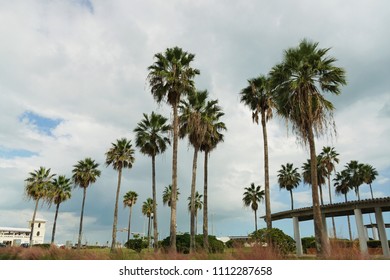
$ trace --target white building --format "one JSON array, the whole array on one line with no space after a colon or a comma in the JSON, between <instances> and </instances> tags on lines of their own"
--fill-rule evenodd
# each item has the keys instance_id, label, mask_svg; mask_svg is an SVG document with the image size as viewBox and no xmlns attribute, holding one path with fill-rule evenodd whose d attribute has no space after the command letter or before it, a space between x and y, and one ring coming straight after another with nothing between
<instances>
[{"instance_id":1,"label":"white building","mask_svg":"<svg viewBox=\"0 0 390 280\"><path fill-rule=\"evenodd\" d=\"M29 228L24 228L4 227L0 227L0 243L4 243L8 246L20 246L21 244L30 243L31 223L33 221L29 221ZM35 222L33 236L32 238L33 244L44 244L44 239L46 228L46 220L40 219L36 219Z\"/></svg>"}]
</instances>

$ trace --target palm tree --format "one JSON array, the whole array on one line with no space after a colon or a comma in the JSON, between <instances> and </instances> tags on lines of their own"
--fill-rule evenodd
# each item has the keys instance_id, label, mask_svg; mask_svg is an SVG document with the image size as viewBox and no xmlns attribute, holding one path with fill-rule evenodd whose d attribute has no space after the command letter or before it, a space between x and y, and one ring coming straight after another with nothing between
<instances>
[{"instance_id":1,"label":"palm tree","mask_svg":"<svg viewBox=\"0 0 390 280\"><path fill-rule=\"evenodd\" d=\"M155 159L157 154L164 153L167 147L170 143L170 139L166 136L171 129L170 125L166 124L167 118L153 112L152 112L150 116L143 114L144 118L137 126L134 130L136 134L136 146L140 148L141 153L148 155L152 158L152 184L153 210L154 245L155 253L158 249L158 234L157 211L156 203L157 199L156 194L156 184Z\"/></svg>"},{"instance_id":2,"label":"palm tree","mask_svg":"<svg viewBox=\"0 0 390 280\"><path fill-rule=\"evenodd\" d=\"M195 205L196 181L197 163L198 153L205 138L209 124L209 116L215 109L214 103L207 102L208 92L206 91L195 91L188 95L188 100L181 100L179 107L180 112L179 121L180 122L179 137L183 138L188 135L189 142L194 148L192 171L191 192L190 198L191 197L190 232L190 252L193 252L195 248Z\"/></svg>"},{"instance_id":3,"label":"palm tree","mask_svg":"<svg viewBox=\"0 0 390 280\"><path fill-rule=\"evenodd\" d=\"M113 169L118 171L118 182L117 187L115 204L114 213L114 219L113 224L112 237L111 252L115 250L116 242L117 223L118 215L118 206L120 190L122 173L122 168L132 168L133 164L135 160L134 155L134 150L132 147L131 140L127 140L126 138L122 138L115 143L112 143L112 147L106 152L106 165L107 167L111 165L113 166Z\"/></svg>"},{"instance_id":4,"label":"palm tree","mask_svg":"<svg viewBox=\"0 0 390 280\"><path fill-rule=\"evenodd\" d=\"M72 171L73 175L71 175L76 188L78 186L83 189L83 195L81 212L80 219L78 242L77 248L80 249L81 247L82 230L83 224L83 219L85 203L87 189L91 184L96 182L97 178L101 176L101 171L96 168L100 165L90 158L85 158L84 160L80 160L77 164L73 166L74 168Z\"/></svg>"},{"instance_id":5,"label":"palm tree","mask_svg":"<svg viewBox=\"0 0 390 280\"><path fill-rule=\"evenodd\" d=\"M376 178L377 175L378 177L378 173L377 171L373 166L368 164L364 164L361 169L362 176L363 182L369 185L372 199L374 198L371 184Z\"/></svg>"},{"instance_id":6,"label":"palm tree","mask_svg":"<svg viewBox=\"0 0 390 280\"><path fill-rule=\"evenodd\" d=\"M33 244L33 240L34 229L36 214L39 202L42 199L47 199L47 197L49 190L52 186L52 182L51 181L55 174L50 174L51 170L50 168L46 169L45 167L40 167L39 169L29 173L29 177L24 181L26 182L25 189L25 193L27 197L35 201L35 206L32 218L31 225L31 229L30 238L29 242L31 247Z\"/></svg>"},{"instance_id":7,"label":"palm tree","mask_svg":"<svg viewBox=\"0 0 390 280\"><path fill-rule=\"evenodd\" d=\"M129 214L128 229L128 233L127 240L131 239L130 238L131 230L130 226L131 224L132 208L136 202L138 197L138 195L136 192L132 191L128 191L124 196L123 201L124 207L128 206L130 209Z\"/></svg>"},{"instance_id":8,"label":"palm tree","mask_svg":"<svg viewBox=\"0 0 390 280\"><path fill-rule=\"evenodd\" d=\"M151 220L153 213L153 202L152 198L149 198L143 203L142 208L142 214L146 216L147 216L148 220L148 245L150 248L151 238L150 230L151 226Z\"/></svg>"},{"instance_id":9,"label":"palm tree","mask_svg":"<svg viewBox=\"0 0 390 280\"><path fill-rule=\"evenodd\" d=\"M168 207L171 207L171 203L172 199L171 200L172 192L172 185L166 186L163 192L163 205L168 205ZM177 188L176 197L176 201L177 201L180 194L179 189L180 188Z\"/></svg>"},{"instance_id":10,"label":"palm tree","mask_svg":"<svg viewBox=\"0 0 390 280\"><path fill-rule=\"evenodd\" d=\"M272 91L270 78L263 75L258 76L260 77L248 80L249 85L240 92L241 97L240 101L249 107L252 112L252 120L258 124L259 120L259 113L261 116L261 122L263 135L264 151L264 167L265 189L266 220L267 230L272 228L270 198L269 175L268 145L267 133L267 129L266 124L268 120L272 118L272 110L274 107L274 103L272 95Z\"/></svg>"},{"instance_id":11,"label":"palm tree","mask_svg":"<svg viewBox=\"0 0 390 280\"><path fill-rule=\"evenodd\" d=\"M304 145L308 145L310 149L312 188L313 214L317 252L325 256L330 255L330 247L329 240L326 233L323 229L318 193L317 168L315 142L314 138L327 133L329 127L334 128L333 114L334 107L332 103L325 98L324 93L331 93L337 95L341 92L341 86L346 84L345 73L344 69L335 66L336 59L326 56L330 48L318 49L318 43L314 43L307 40L302 40L298 47L289 49L284 52L283 62L273 67L271 74L273 83L276 87L275 98L278 114L288 121L292 122L292 128Z\"/></svg>"},{"instance_id":12,"label":"palm tree","mask_svg":"<svg viewBox=\"0 0 390 280\"><path fill-rule=\"evenodd\" d=\"M281 189L285 189L290 192L291 206L292 211L294 209L293 198L293 194L292 189L297 188L301 180L299 172L298 173L298 168L294 168L292 163L288 163L285 165L280 166L282 167L278 172L278 181L280 188Z\"/></svg>"},{"instance_id":13,"label":"palm tree","mask_svg":"<svg viewBox=\"0 0 390 280\"><path fill-rule=\"evenodd\" d=\"M325 170L326 170L326 174L328 181L329 199L331 205L332 203L332 195L330 183L330 176L332 172L335 172L335 164L340 162L338 158L339 154L335 151L334 147L331 147L327 146L322 148L322 151L319 156L320 160L320 165L324 166ZM336 239L337 238L336 234L335 221L333 215L332 218L333 234Z\"/></svg>"},{"instance_id":14,"label":"palm tree","mask_svg":"<svg viewBox=\"0 0 390 280\"><path fill-rule=\"evenodd\" d=\"M260 185L256 187L254 183L253 184L252 182L250 187L243 188L245 189L244 195L242 199L245 207L249 207L250 206L254 212L255 218L255 230L256 232L258 228L257 225L257 215L258 205L264 198L265 193L263 189L262 191Z\"/></svg>"},{"instance_id":15,"label":"palm tree","mask_svg":"<svg viewBox=\"0 0 390 280\"><path fill-rule=\"evenodd\" d=\"M220 119L224 114L219 106L217 106L217 102L215 101L209 101L207 107L215 106L211 113L210 110L206 109L209 113L208 114L209 124L202 144L200 150L204 152L204 179L203 202L203 245L206 252L207 252L209 247L208 236L208 159L211 152L216 148L218 144L224 141L224 136L221 131L227 130L226 125Z\"/></svg>"},{"instance_id":16,"label":"palm tree","mask_svg":"<svg viewBox=\"0 0 390 280\"><path fill-rule=\"evenodd\" d=\"M321 205L324 205L323 198L322 185L324 185L325 184L326 172L324 165L321 165L320 162L321 160L319 156L317 158L317 179L318 185L320 192L320 197ZM302 173L303 180L305 184L308 184L312 186L311 171L311 160L309 159L308 158L307 162L302 165L303 172Z\"/></svg>"},{"instance_id":17,"label":"palm tree","mask_svg":"<svg viewBox=\"0 0 390 280\"><path fill-rule=\"evenodd\" d=\"M349 174L347 170L344 170L340 172L337 172L334 179L333 178L335 189L336 194L343 195L344 195L345 199L345 202L348 202L347 195L347 194L352 188L349 183L350 177L349 179ZM349 215L347 215L349 234L350 239L352 242L352 232L350 223L350 219Z\"/></svg>"},{"instance_id":18,"label":"palm tree","mask_svg":"<svg viewBox=\"0 0 390 280\"><path fill-rule=\"evenodd\" d=\"M195 234L197 234L197 224L198 210L201 210L203 205L203 203L202 199L203 195L199 194L198 190L197 192L196 190L194 203L195 213L195 221L196 219L195 226ZM191 214L191 202L192 200L190 195L187 200L188 200L188 210Z\"/></svg>"},{"instance_id":19,"label":"palm tree","mask_svg":"<svg viewBox=\"0 0 390 280\"><path fill-rule=\"evenodd\" d=\"M71 179L63 175L59 176L53 180L52 185L53 186L50 191L50 200L56 205L56 209L53 226L52 233L51 243L54 244L56 227L57 220L59 208L60 204L65 201L71 198Z\"/></svg>"},{"instance_id":20,"label":"palm tree","mask_svg":"<svg viewBox=\"0 0 390 280\"><path fill-rule=\"evenodd\" d=\"M172 252L176 252L176 203L177 181L177 163L178 141L179 131L178 106L182 95L186 95L194 90L194 77L200 73L199 70L191 67L191 63L194 59L194 55L186 52L178 47L166 49L165 53L158 53L154 56L156 60L152 65L148 67L149 72L148 77L149 83L151 88L151 92L156 101L160 104L164 99L172 107L173 115L173 146L172 169L172 191L170 228L170 246Z\"/></svg>"},{"instance_id":21,"label":"palm tree","mask_svg":"<svg viewBox=\"0 0 390 280\"><path fill-rule=\"evenodd\" d=\"M359 188L363 183L363 175L362 171L364 165L355 160L351 160L350 162L345 165L346 171L347 173L348 171L348 183L350 187L354 189L359 201L360 201L360 195Z\"/></svg>"}]
</instances>

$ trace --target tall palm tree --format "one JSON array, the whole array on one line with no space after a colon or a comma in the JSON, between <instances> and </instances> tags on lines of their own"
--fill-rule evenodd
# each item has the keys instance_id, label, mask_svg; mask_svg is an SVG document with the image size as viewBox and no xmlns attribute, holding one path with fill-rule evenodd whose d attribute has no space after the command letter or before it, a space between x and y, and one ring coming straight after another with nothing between
<instances>
[{"instance_id":1,"label":"tall palm tree","mask_svg":"<svg viewBox=\"0 0 390 280\"><path fill-rule=\"evenodd\" d=\"M142 208L142 214L146 216L147 216L148 220L148 247L150 247L151 239L151 235L150 231L151 225L151 220L153 213L153 202L152 198L149 198L143 203Z\"/></svg>"},{"instance_id":2,"label":"tall palm tree","mask_svg":"<svg viewBox=\"0 0 390 280\"><path fill-rule=\"evenodd\" d=\"M322 151L319 156L320 160L320 165L324 166L324 167L326 171L326 175L328 180L328 184L329 198L330 204L332 204L332 195L330 181L330 176L332 172L335 172L335 164L340 162L338 158L339 154L335 151L334 147L331 147L327 146L322 148ZM332 220L333 234L335 238L337 238L336 234L335 221L334 217L332 215Z\"/></svg>"},{"instance_id":3,"label":"tall palm tree","mask_svg":"<svg viewBox=\"0 0 390 280\"><path fill-rule=\"evenodd\" d=\"M333 178L336 195L337 194L341 195L344 195L345 199L345 202L348 202L347 195L347 194L352 188L349 183L350 177L349 179L349 174L347 170L344 170L340 172L337 172L334 179ZM349 234L349 236L351 241L353 240L352 236L352 232L350 223L350 219L349 215L347 215Z\"/></svg>"},{"instance_id":4,"label":"tall palm tree","mask_svg":"<svg viewBox=\"0 0 390 280\"><path fill-rule=\"evenodd\" d=\"M158 249L158 234L157 211L156 203L157 199L156 192L156 172L155 159L157 154L164 153L168 145L170 145L170 141L167 135L171 129L170 125L166 124L167 118L153 112L152 112L150 116L143 114L144 117L142 121L138 123L137 127L133 130L136 134L136 146L140 148L141 153L150 156L152 159L152 184L153 210L154 245L155 253Z\"/></svg>"},{"instance_id":5,"label":"tall palm tree","mask_svg":"<svg viewBox=\"0 0 390 280\"><path fill-rule=\"evenodd\" d=\"M329 93L337 95L341 94L341 86L346 84L345 73L344 69L335 66L336 59L328 56L327 55L329 48L319 48L318 43L314 43L307 40L302 40L298 47L287 49L284 53L283 62L273 67L270 74L272 78L273 83L276 87L275 98L278 114L288 121L292 122L292 128L304 145L308 145L310 150L312 187L313 214L317 252L322 255L327 256L330 254L330 247L329 240L323 226L319 201L317 175L317 164L315 144L315 136L319 136L327 133L329 128L334 128L334 123L332 115L334 108L333 104L325 98L324 94Z\"/></svg>"},{"instance_id":6,"label":"tall palm tree","mask_svg":"<svg viewBox=\"0 0 390 280\"><path fill-rule=\"evenodd\" d=\"M378 173L376 169L371 165L367 164L363 164L361 170L363 182L369 185L372 199L374 198L371 183L375 180L378 175Z\"/></svg>"},{"instance_id":7,"label":"tall palm tree","mask_svg":"<svg viewBox=\"0 0 390 280\"><path fill-rule=\"evenodd\" d=\"M123 199L123 203L126 208L127 205L130 209L129 213L128 230L127 229L128 233L127 240L131 239L130 238L131 230L131 226L132 208L135 204L137 200L138 196L139 195L135 192L133 191L129 191L124 195Z\"/></svg>"},{"instance_id":8,"label":"tall palm tree","mask_svg":"<svg viewBox=\"0 0 390 280\"><path fill-rule=\"evenodd\" d=\"M195 226L195 234L197 234L197 232L198 210L201 210L203 205L202 197L204 196L198 193L200 192L196 191L195 196L194 204L195 212L195 221L196 219ZM187 200L188 200L188 210L191 214L191 205L192 199L190 195Z\"/></svg>"},{"instance_id":9,"label":"tall palm tree","mask_svg":"<svg viewBox=\"0 0 390 280\"><path fill-rule=\"evenodd\" d=\"M203 201L203 245L206 252L207 252L209 248L208 235L208 159L211 152L216 148L218 144L224 141L224 136L221 132L227 130L225 123L220 120L224 114L221 108L217 105L217 101L215 100L213 101L209 101L207 107L215 106L212 111L207 109L208 113L208 122L209 124L202 144L200 150L204 152L204 178Z\"/></svg>"},{"instance_id":10,"label":"tall palm tree","mask_svg":"<svg viewBox=\"0 0 390 280\"><path fill-rule=\"evenodd\" d=\"M51 243L54 244L56 227L57 220L59 209L60 204L65 201L71 198L71 179L63 175L61 175L57 177L59 178L54 178L52 185L53 186L50 191L50 201L51 201L56 205L56 209L53 226L52 233Z\"/></svg>"},{"instance_id":11,"label":"tall palm tree","mask_svg":"<svg viewBox=\"0 0 390 280\"><path fill-rule=\"evenodd\" d=\"M285 165L280 166L282 167L278 172L278 181L280 188L281 189L285 189L290 192L291 206L292 211L294 209L293 198L293 194L292 189L297 188L301 180L301 178L297 168L294 168L292 163L288 163Z\"/></svg>"},{"instance_id":12,"label":"tall palm tree","mask_svg":"<svg viewBox=\"0 0 390 280\"><path fill-rule=\"evenodd\" d=\"M317 179L318 185L320 192L320 197L321 205L324 205L322 187L326 182L325 180L326 176L326 170L324 166L320 164L321 159L318 155L317 160ZM312 186L311 171L311 160L309 159L308 158L307 162L302 165L302 167L303 173L302 171L303 182Z\"/></svg>"},{"instance_id":13,"label":"tall palm tree","mask_svg":"<svg viewBox=\"0 0 390 280\"><path fill-rule=\"evenodd\" d=\"M156 101L160 103L165 100L172 107L173 115L173 123L172 127L173 131L173 146L172 169L172 191L170 229L170 246L172 252L176 252L176 203L177 181L177 161L178 143L179 131L178 108L182 95L186 95L194 90L194 82L193 80L196 75L200 74L199 70L191 67L191 63L193 62L195 55L184 51L178 47L173 48L169 48L163 53L158 53L154 55L155 61L152 65L148 67L149 72L148 77L149 84L151 88L151 92Z\"/></svg>"},{"instance_id":14,"label":"tall palm tree","mask_svg":"<svg viewBox=\"0 0 390 280\"><path fill-rule=\"evenodd\" d=\"M97 178L101 176L101 172L98 168L99 164L90 158L85 158L84 160L80 160L77 164L73 166L74 168L72 171L73 175L72 176L73 182L76 188L78 186L83 189L83 195L81 212L80 219L78 242L77 248L80 249L81 247L82 230L83 224L84 209L85 205L86 193L87 189L91 184L96 182Z\"/></svg>"},{"instance_id":15,"label":"tall palm tree","mask_svg":"<svg viewBox=\"0 0 390 280\"><path fill-rule=\"evenodd\" d=\"M172 194L172 185L168 185L170 186L165 187L163 193L163 205L168 205L168 207L171 207L171 203L172 199L171 200ZM179 189L180 188L177 188L176 197L176 201L177 201L180 194Z\"/></svg>"},{"instance_id":16,"label":"tall palm tree","mask_svg":"<svg viewBox=\"0 0 390 280\"><path fill-rule=\"evenodd\" d=\"M254 211L255 221L255 230L256 232L258 228L257 225L257 216L258 204L263 200L264 200L265 191L261 190L261 186L260 185L256 187L254 183L253 184L252 182L250 187L243 188L245 189L244 195L242 200L243 202L245 207L252 207L250 208Z\"/></svg>"},{"instance_id":17,"label":"tall palm tree","mask_svg":"<svg viewBox=\"0 0 390 280\"><path fill-rule=\"evenodd\" d=\"M111 251L115 251L116 241L117 224L118 214L118 206L120 190L122 173L122 168L132 168L133 164L135 160L134 155L134 150L132 147L131 140L125 139L127 138L123 138L116 141L116 143L112 143L112 147L106 152L106 163L107 167L111 165L113 166L113 169L118 171L118 182L117 186L114 213L114 217L112 234L112 238Z\"/></svg>"},{"instance_id":18,"label":"tall palm tree","mask_svg":"<svg viewBox=\"0 0 390 280\"><path fill-rule=\"evenodd\" d=\"M363 175L362 171L364 165L355 160L351 160L350 162L345 165L345 169L348 174L348 183L350 187L354 189L359 201L360 201L360 195L359 188L363 183Z\"/></svg>"},{"instance_id":19,"label":"tall palm tree","mask_svg":"<svg viewBox=\"0 0 390 280\"><path fill-rule=\"evenodd\" d=\"M272 110L274 107L274 103L272 95L272 90L270 78L263 75L258 76L260 77L248 80L249 85L240 92L241 97L240 101L249 107L252 112L252 120L258 124L259 120L259 113L261 116L261 122L263 135L264 151L264 167L265 189L266 220L267 230L272 228L270 198L269 175L268 143L267 134L267 129L266 124L268 120L272 118Z\"/></svg>"},{"instance_id":20,"label":"tall palm tree","mask_svg":"<svg viewBox=\"0 0 390 280\"><path fill-rule=\"evenodd\" d=\"M31 225L31 229L30 238L29 242L31 247L33 244L33 239L34 229L36 214L39 202L42 199L46 199L49 192L49 189L53 186L51 181L55 174L50 174L51 170L50 168L46 169L45 167L40 167L39 169L29 173L29 177L24 181L26 182L25 189L25 193L27 197L35 201L35 206L32 218Z\"/></svg>"},{"instance_id":21,"label":"tall palm tree","mask_svg":"<svg viewBox=\"0 0 390 280\"><path fill-rule=\"evenodd\" d=\"M196 183L197 163L198 153L204 140L209 126L210 115L216 110L216 101L213 103L207 102L208 92L206 91L195 91L188 95L188 100L181 100L179 107L180 112L179 119L180 124L179 135L182 138L188 135L189 142L194 148L192 171L191 192L190 198L191 196L190 227L190 252L193 252L195 248L195 204Z\"/></svg>"}]
</instances>

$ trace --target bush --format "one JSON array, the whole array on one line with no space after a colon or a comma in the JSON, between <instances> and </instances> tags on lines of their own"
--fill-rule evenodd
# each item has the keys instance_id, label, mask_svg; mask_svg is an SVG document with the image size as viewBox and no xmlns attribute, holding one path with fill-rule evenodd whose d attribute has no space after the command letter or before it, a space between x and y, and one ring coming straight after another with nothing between
<instances>
[{"instance_id":1,"label":"bush","mask_svg":"<svg viewBox=\"0 0 390 280\"><path fill-rule=\"evenodd\" d=\"M190 235L189 233L185 233L176 236L176 246L177 252L185 254L188 254L190 251ZM208 235L209 243L209 252L212 253L221 253L224 251L224 247L225 247L222 241L217 240L215 236ZM203 243L203 235L196 235L195 238L195 250L203 249L204 248ZM170 245L170 237L168 237L161 241L161 245L164 250L168 250L168 249Z\"/></svg>"},{"instance_id":2,"label":"bush","mask_svg":"<svg viewBox=\"0 0 390 280\"><path fill-rule=\"evenodd\" d=\"M311 236L312 237L305 237L301 239L303 252L306 253L307 253L307 249L310 248L315 248L315 237Z\"/></svg>"},{"instance_id":3,"label":"bush","mask_svg":"<svg viewBox=\"0 0 390 280\"><path fill-rule=\"evenodd\" d=\"M252 242L261 243L267 243L270 239L272 243L272 246L278 250L281 254L287 254L295 251L296 245L295 246L295 241L291 237L287 235L281 230L277 228L273 228L269 230L265 228L254 232L250 235L250 238Z\"/></svg>"},{"instance_id":4,"label":"bush","mask_svg":"<svg viewBox=\"0 0 390 280\"><path fill-rule=\"evenodd\" d=\"M139 253L143 250L141 249L147 248L148 246L147 241L145 241L139 238L135 238L137 239L130 239L125 243L125 247L129 249L131 249Z\"/></svg>"}]
</instances>

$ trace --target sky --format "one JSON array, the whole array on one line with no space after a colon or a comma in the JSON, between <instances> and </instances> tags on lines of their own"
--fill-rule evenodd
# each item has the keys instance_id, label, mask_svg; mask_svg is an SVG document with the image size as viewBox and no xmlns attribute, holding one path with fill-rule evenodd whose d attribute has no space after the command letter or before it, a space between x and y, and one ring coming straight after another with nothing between
<instances>
[{"instance_id":1,"label":"sky","mask_svg":"<svg viewBox=\"0 0 390 280\"><path fill-rule=\"evenodd\" d=\"M112 168L105 165L105 153L117 139L125 137L134 142L134 129L145 113L158 112L171 120L171 108L165 104L157 104L152 97L147 81L148 67L153 64L155 54L176 46L195 55L193 66L201 71L194 81L199 90L208 89L211 99L217 99L225 114L222 120L227 126L226 138L209 157L209 232L217 236L246 235L254 231L254 215L250 208L244 208L242 200L244 189L253 183L264 187L262 130L260 126L252 123L250 110L239 102L239 91L247 86L247 80L269 72L274 65L281 62L284 50L297 46L303 38L319 43L320 48L330 48L328 55L337 58L335 65L345 69L347 81L339 96L327 96L335 106L334 118L338 135L316 138L317 154L325 146L332 146L340 155L336 170L341 170L351 160L372 164L380 174L372 185L375 197L390 196L390 78L390 39L387 32L390 21L390 4L386 1L281 1L182 0L158 1L49 0L15 1L0 0L0 145L0 226L26 227L33 214L34 203L24 195L25 180L29 173L42 167L51 168L52 173L71 177L74 164L89 156L100 164L101 176L87 191L82 242L104 244L111 241L117 174ZM291 209L289 192L279 189L276 175L282 164L289 162L300 168L309 156L308 149L299 144L284 122L275 116L268 124L271 196L272 213ZM131 189L140 195L133 209L132 232L146 233L146 219L141 212L142 203L151 195L151 160L136 148L134 168L124 170L120 196L118 229L127 228L129 209L122 206L123 195ZM178 183L181 192L178 203L178 232L189 232L189 217L187 202L190 191L193 150L185 138L179 142ZM77 241L82 197L82 189L74 188L71 199L61 204L56 233L56 242ZM169 235L170 209L162 203L162 190L171 183L172 148L156 158L159 235L161 240ZM302 184L294 192L294 208L311 206L311 188ZM50 242L55 206L40 205L37 216L47 220L46 242ZM291 236L293 231L291 220L275 221L273 225ZM203 153L198 160L197 189L203 193ZM336 218L337 235L348 237L346 218ZM303 222L301 228L301 237L314 235L313 222ZM361 185L360 192L362 199L370 198L369 186ZM122 242L128 234L120 230L117 239ZM202 214L198 214L198 230L202 230ZM332 194L333 201L342 202L344 198ZM264 204L260 204L259 216L265 215ZM265 221L259 218L259 228L265 227ZM390 214L384 213L385 222L390 222ZM355 193L349 193L348 199L356 199ZM353 231L356 238L356 226L352 218ZM330 201L324 188L324 201ZM369 216L364 216L365 222L369 222Z\"/></svg>"}]
</instances>

